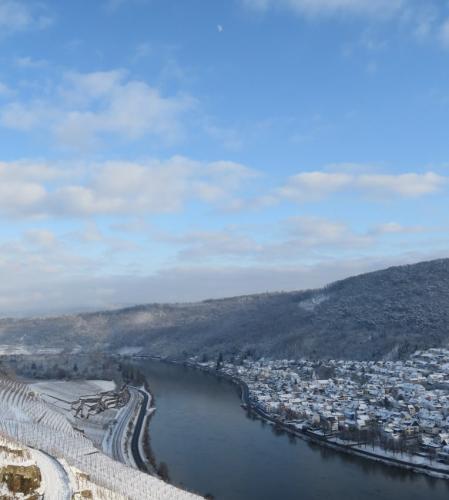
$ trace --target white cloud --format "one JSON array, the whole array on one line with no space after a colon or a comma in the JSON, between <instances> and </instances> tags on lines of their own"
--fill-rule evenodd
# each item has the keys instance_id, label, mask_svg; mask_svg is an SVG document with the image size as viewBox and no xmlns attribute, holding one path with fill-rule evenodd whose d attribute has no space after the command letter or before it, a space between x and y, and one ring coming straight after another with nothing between
<instances>
[{"instance_id":1,"label":"white cloud","mask_svg":"<svg viewBox=\"0 0 449 500\"><path fill-rule=\"evenodd\" d=\"M292 235L304 246L308 248L314 248L332 246L333 248L341 246L352 248L355 246L363 246L372 242L372 240L369 236L362 234L358 234L352 231L347 224L339 221L329 220L321 217L307 216L292 217L288 222L290 226Z\"/></svg>"},{"instance_id":2,"label":"white cloud","mask_svg":"<svg viewBox=\"0 0 449 500\"><path fill-rule=\"evenodd\" d=\"M245 257L255 258L259 252L263 251L263 246L256 242L252 237L241 232L233 228L225 228L224 230L208 231L192 231L177 237L175 236L165 235L160 239L173 244L179 249L177 256L181 261L202 261L219 257L243 259Z\"/></svg>"},{"instance_id":3,"label":"white cloud","mask_svg":"<svg viewBox=\"0 0 449 500\"><path fill-rule=\"evenodd\" d=\"M265 11L272 8L287 9L292 11L300 15L315 16L340 14L373 15L379 17L388 17L398 12L405 6L410 3L410 0L242 0L243 4L248 8L260 11Z\"/></svg>"},{"instance_id":4,"label":"white cloud","mask_svg":"<svg viewBox=\"0 0 449 500\"><path fill-rule=\"evenodd\" d=\"M11 89L4 83L0 81L0 96L7 97L11 95L12 93Z\"/></svg>"},{"instance_id":5,"label":"white cloud","mask_svg":"<svg viewBox=\"0 0 449 500\"><path fill-rule=\"evenodd\" d=\"M413 199L436 193L449 185L449 179L434 173L378 174L348 169L344 172L328 171L303 172L288 179L284 186L268 194L259 191L254 182L260 177L260 173L244 165L229 161L203 162L180 156L175 156L166 160L128 161L109 161L94 163L64 165L26 162L0 162L0 214L11 216L69 216L82 217L93 215L132 215L139 217L144 214L167 213L179 212L192 200L227 212L267 208L283 200L299 203L316 202L341 192L363 195L378 201L403 198Z\"/></svg>"},{"instance_id":6,"label":"white cloud","mask_svg":"<svg viewBox=\"0 0 449 500\"><path fill-rule=\"evenodd\" d=\"M66 216L83 217L93 215L106 215L119 214L136 215L154 213L173 213L181 210L187 202L193 200L219 207L226 206L239 192L242 185L257 175L254 171L240 164L225 161L204 163L178 156L165 161L153 160L145 162L107 162L82 166L69 166L57 168L38 164L16 163L0 163L0 214L11 216L51 216L55 217Z\"/></svg>"},{"instance_id":7,"label":"white cloud","mask_svg":"<svg viewBox=\"0 0 449 500\"><path fill-rule=\"evenodd\" d=\"M51 24L52 20L45 12L41 4L36 4L30 1L8 0L0 0L0 29L4 34L31 28L44 28Z\"/></svg>"},{"instance_id":8,"label":"white cloud","mask_svg":"<svg viewBox=\"0 0 449 500\"><path fill-rule=\"evenodd\" d=\"M45 67L49 64L47 60L43 59L35 59L29 56L21 56L23 57L18 57L14 59L14 64L18 67L24 69L37 69Z\"/></svg>"},{"instance_id":9,"label":"white cloud","mask_svg":"<svg viewBox=\"0 0 449 500\"><path fill-rule=\"evenodd\" d=\"M134 275L122 271L127 268L112 260L117 256L125 256L126 261L133 259L133 243L114 236L109 230L105 231L89 218L74 233L60 234L45 227L42 222L34 223L19 236L0 243L0 309L2 314L21 313L51 313L89 308L97 309L155 301L185 301L277 290L294 290L320 286L336 279L394 264L417 261L445 255L445 251L429 242L427 254L423 248L420 253L412 245L405 254L398 244L396 251L390 249L389 257L378 257L379 245L387 235L389 242L397 235L419 230L392 221L361 232L355 231L345 222L310 216L301 216L274 223L253 235L254 227L228 226L221 230L194 230L180 235L160 234L148 241L143 254L151 260L151 248L160 241L177 249L176 259L151 272L139 255L134 264ZM37 168L30 168L34 179L56 179L52 174ZM120 192L114 181L105 190ZM135 189L133 180L125 187L126 191ZM154 233L154 228L145 225L144 231ZM94 253L84 252L84 248L95 248ZM286 230L280 234L276 230L280 227Z\"/></svg>"},{"instance_id":10,"label":"white cloud","mask_svg":"<svg viewBox=\"0 0 449 500\"><path fill-rule=\"evenodd\" d=\"M83 275L67 276L57 272L59 265L48 271L40 267L48 258L25 259L22 253L20 262L9 261L5 262L3 250L0 246L0 271L3 278L0 283L0 311L1 315L51 314L84 310L98 310L153 302L182 302L274 291L285 291L315 288L345 277L397 265L446 256L445 252L419 253L404 253L388 257L330 258L317 263L290 265L259 265L250 267L237 265L220 266L180 266L166 267L153 274L143 273L136 275L123 274L105 275L96 272L96 263L82 260L76 261L67 256L64 264L86 269Z\"/></svg>"},{"instance_id":11,"label":"white cloud","mask_svg":"<svg viewBox=\"0 0 449 500\"><path fill-rule=\"evenodd\" d=\"M396 222L389 222L382 224L378 225L371 230L370 233L376 235L388 235L409 234L425 232L427 230L421 226L404 226Z\"/></svg>"},{"instance_id":12,"label":"white cloud","mask_svg":"<svg viewBox=\"0 0 449 500\"><path fill-rule=\"evenodd\" d=\"M435 193L448 185L448 178L432 172L421 174L416 173L390 174L348 173L344 168L342 172L317 171L301 173L291 177L286 184L277 191L279 199L286 199L300 203L322 199L334 193L340 192L345 190L382 198L389 197L416 198Z\"/></svg>"},{"instance_id":13,"label":"white cloud","mask_svg":"<svg viewBox=\"0 0 449 500\"><path fill-rule=\"evenodd\" d=\"M280 224L287 230L281 239L277 238L273 241L266 243L260 253L259 259L268 262L277 261L281 263L286 262L295 262L300 263L311 259L314 260L326 258L327 255L357 255L362 251L372 250L377 247L378 241L375 236L366 232L358 232L354 230L346 223L342 221L329 219L323 217L307 215L291 217Z\"/></svg>"},{"instance_id":14,"label":"white cloud","mask_svg":"<svg viewBox=\"0 0 449 500\"><path fill-rule=\"evenodd\" d=\"M449 19L447 19L442 25L440 29L440 40L442 44L444 47L449 49Z\"/></svg>"},{"instance_id":15,"label":"white cloud","mask_svg":"<svg viewBox=\"0 0 449 500\"><path fill-rule=\"evenodd\" d=\"M147 3L148 3L149 0L104 0L104 7L108 12L113 13L117 11L121 8L127 5L134 4L139 5L139 4L143 5Z\"/></svg>"},{"instance_id":16,"label":"white cloud","mask_svg":"<svg viewBox=\"0 0 449 500\"><path fill-rule=\"evenodd\" d=\"M337 18L342 19L364 18L369 21L376 21L381 22L394 21L401 30L405 28L416 40L421 41L428 39L439 41L443 47L449 47L449 20L446 20L447 14L447 9L443 2L432 0L425 2L418 0L240 0L240 3L250 11L262 13L272 11L286 11L307 19ZM362 40L361 46L370 51L379 49L377 42L373 45ZM348 56L352 50L351 46L346 46L344 51ZM367 72L373 72L374 66L372 62L367 68ZM384 41L380 48L386 46Z\"/></svg>"},{"instance_id":17,"label":"white cloud","mask_svg":"<svg viewBox=\"0 0 449 500\"><path fill-rule=\"evenodd\" d=\"M55 170L40 164L4 163L0 163L0 212L4 215L14 215L19 214L31 216L36 214L36 208L46 201L48 193L43 183L58 174Z\"/></svg>"},{"instance_id":18,"label":"white cloud","mask_svg":"<svg viewBox=\"0 0 449 500\"><path fill-rule=\"evenodd\" d=\"M414 17L414 26L413 33L418 40L424 40L430 36L432 36L438 28L441 19L440 12L438 8L433 3L429 2L430 3L424 3L420 5L421 9L419 11Z\"/></svg>"},{"instance_id":19,"label":"white cloud","mask_svg":"<svg viewBox=\"0 0 449 500\"><path fill-rule=\"evenodd\" d=\"M27 6L23 3L12 0L0 0L0 27L1 27L7 30L15 30L27 28L33 21L32 15Z\"/></svg>"},{"instance_id":20,"label":"white cloud","mask_svg":"<svg viewBox=\"0 0 449 500\"><path fill-rule=\"evenodd\" d=\"M305 201L321 199L332 193L348 187L353 182L353 176L345 173L333 173L315 171L309 172L301 173L291 177L285 185L279 189L278 193L280 197L296 201Z\"/></svg>"},{"instance_id":21,"label":"white cloud","mask_svg":"<svg viewBox=\"0 0 449 500\"><path fill-rule=\"evenodd\" d=\"M424 174L408 173L395 175L387 174L383 175L379 174L367 174L354 178L354 186L369 193L382 195L395 195L403 197L415 198L434 193L441 189L442 187L447 185L448 179L432 172L428 172Z\"/></svg>"},{"instance_id":22,"label":"white cloud","mask_svg":"<svg viewBox=\"0 0 449 500\"><path fill-rule=\"evenodd\" d=\"M24 240L32 247L36 247L45 250L49 250L53 248L57 245L57 239L54 233L46 229L30 229L25 232L24 236Z\"/></svg>"},{"instance_id":23,"label":"white cloud","mask_svg":"<svg viewBox=\"0 0 449 500\"><path fill-rule=\"evenodd\" d=\"M173 226L167 223L164 235L156 219L150 222L150 214L177 214L195 203L195 215L200 204L203 210L231 205L254 183L258 173L241 164L226 161L202 162L179 156L168 159L134 162L114 161L84 164L55 165L35 162L0 163L0 216L13 235L6 233L0 245L0 308L5 312L53 307L60 310L90 306L97 308L132 302L155 300L186 300L286 288L303 288L377 266L382 267L396 258L378 258L374 256L400 254L406 239L410 255L399 256L396 261L419 260L417 250L437 252L447 247L446 228L411 226L395 221L364 227L352 222L303 213L281 220L269 218L242 225L242 219L238 217L238 225L229 223L222 228L211 227L209 219L190 217L188 228L183 220L179 221L180 232L173 234ZM345 190L394 197L415 197L434 192L448 181L433 174L380 175L358 165L334 166L329 170L296 175L293 189L285 193L301 200L315 199ZM213 277L212 285L201 280ZM169 288L176 290L176 296L169 295ZM191 282L199 284L192 289Z\"/></svg>"},{"instance_id":24,"label":"white cloud","mask_svg":"<svg viewBox=\"0 0 449 500\"><path fill-rule=\"evenodd\" d=\"M180 235L158 234L159 239L174 246L178 251L177 255L180 260L194 262L212 260L226 260L244 262L301 262L305 258L327 251L338 252L356 252L362 249L373 248L379 243L378 237L382 234L378 228L363 232L354 231L349 225L344 222L315 216L295 216L277 222L264 228L263 234L254 226L247 228L228 226L221 230L214 230L210 231L198 230L190 231Z\"/></svg>"},{"instance_id":25,"label":"white cloud","mask_svg":"<svg viewBox=\"0 0 449 500\"><path fill-rule=\"evenodd\" d=\"M45 103L38 101L34 101L31 105L26 105L19 102L13 102L3 106L0 112L0 124L8 128L23 131L29 131L41 124L45 126L48 122L51 116L51 112Z\"/></svg>"},{"instance_id":26,"label":"white cloud","mask_svg":"<svg viewBox=\"0 0 449 500\"><path fill-rule=\"evenodd\" d=\"M0 121L3 126L20 130L27 130L47 128L65 145L76 148L85 148L93 145L106 134L112 134L130 140L140 139L144 136L155 136L167 141L173 141L182 134L182 115L196 105L194 99L186 95L162 96L158 89L142 81L128 79L123 71L108 71L82 74L78 73L67 73L55 90L56 98L50 101L45 98L38 98L31 101L15 101L5 105L0 114Z\"/></svg>"}]
</instances>

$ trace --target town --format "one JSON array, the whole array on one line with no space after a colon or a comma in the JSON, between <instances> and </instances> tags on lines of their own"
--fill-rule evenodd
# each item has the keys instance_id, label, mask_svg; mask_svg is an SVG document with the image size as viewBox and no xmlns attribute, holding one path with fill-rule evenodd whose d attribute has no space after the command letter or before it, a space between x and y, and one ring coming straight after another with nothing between
<instances>
[{"instance_id":1,"label":"town","mask_svg":"<svg viewBox=\"0 0 449 500\"><path fill-rule=\"evenodd\" d=\"M399 457L403 461L415 466L422 466L449 473L449 375L449 350L435 348L424 351L418 351L407 361L358 361L338 360L316 361L304 360L242 360L226 363L221 356L216 362L192 359L194 365L210 370L215 370L242 383L247 387L249 406L262 416L283 427L334 444L350 447L355 451L370 450L370 455L386 458Z\"/></svg>"}]
</instances>

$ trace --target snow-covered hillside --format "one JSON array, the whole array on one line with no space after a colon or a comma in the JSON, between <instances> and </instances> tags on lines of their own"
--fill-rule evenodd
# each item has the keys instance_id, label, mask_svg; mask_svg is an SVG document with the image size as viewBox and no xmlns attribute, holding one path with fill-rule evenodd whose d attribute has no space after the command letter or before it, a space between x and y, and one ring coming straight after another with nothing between
<instances>
[{"instance_id":1,"label":"snow-covered hillside","mask_svg":"<svg viewBox=\"0 0 449 500\"><path fill-rule=\"evenodd\" d=\"M120 409L119 405L109 406L96 413L94 408L87 414L77 411L79 408L79 402L81 398L100 397L102 393L111 392L111 393L117 389L114 382L103 380L43 380L39 381L32 381L29 385L32 391L38 393L43 400L52 408L67 418L72 426L83 431L86 437L88 437L97 448L102 448L102 444L109 427L116 419ZM77 418L80 416L84 418Z\"/></svg>"},{"instance_id":2,"label":"snow-covered hillside","mask_svg":"<svg viewBox=\"0 0 449 500\"><path fill-rule=\"evenodd\" d=\"M47 488L45 498L70 498L82 488L92 491L92 498L143 500L148 499L187 500L199 497L171 486L156 478L138 471L113 460L100 452L84 434L74 428L60 412L54 410L37 394L25 384L0 375L0 438L9 445L1 447L3 464L7 464L10 459L7 449L24 449L23 456L13 454L16 465L25 464L37 466L41 480L40 488ZM6 482L1 487L7 488Z\"/></svg>"},{"instance_id":3,"label":"snow-covered hillside","mask_svg":"<svg viewBox=\"0 0 449 500\"><path fill-rule=\"evenodd\" d=\"M31 498L42 497L48 500L70 500L74 498L88 498L90 492L90 498L110 500L122 499L127 498L95 484L90 480L88 475L71 466L63 459L57 459L44 452L19 444L8 438L0 437L0 476L2 480L0 487L0 498Z\"/></svg>"}]
</instances>

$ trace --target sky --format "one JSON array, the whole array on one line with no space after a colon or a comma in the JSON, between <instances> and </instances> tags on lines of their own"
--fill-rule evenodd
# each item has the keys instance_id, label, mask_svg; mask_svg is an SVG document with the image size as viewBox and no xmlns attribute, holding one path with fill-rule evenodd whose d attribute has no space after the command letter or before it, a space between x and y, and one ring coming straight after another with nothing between
<instances>
[{"instance_id":1,"label":"sky","mask_svg":"<svg viewBox=\"0 0 449 500\"><path fill-rule=\"evenodd\" d=\"M259 292L314 288L347 276L395 265L449 256L449 2L444 0L121 0L0 0L0 315L48 314L125 306L139 303L189 301Z\"/></svg>"}]
</instances>

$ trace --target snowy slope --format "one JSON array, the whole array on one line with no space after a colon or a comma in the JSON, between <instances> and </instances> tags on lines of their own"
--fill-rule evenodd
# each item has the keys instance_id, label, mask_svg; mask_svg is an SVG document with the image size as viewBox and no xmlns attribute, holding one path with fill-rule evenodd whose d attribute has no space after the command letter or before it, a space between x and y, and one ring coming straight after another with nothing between
<instances>
[{"instance_id":1,"label":"snowy slope","mask_svg":"<svg viewBox=\"0 0 449 500\"><path fill-rule=\"evenodd\" d=\"M32 454L32 459L42 467L42 476L45 483L49 481L56 492L54 498L66 498L67 491L73 492L73 480L69 471L76 469L83 472L99 489L109 490L108 495L102 498L117 499L126 498L138 500L152 499L183 500L195 499L199 497L169 485L158 479L116 462L102 453L80 432L74 429L63 415L53 409L37 394L32 391L25 384L0 376L0 437L13 441L28 449L32 448L40 451ZM69 466L64 468L63 461Z\"/></svg>"}]
</instances>

